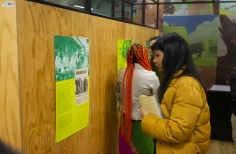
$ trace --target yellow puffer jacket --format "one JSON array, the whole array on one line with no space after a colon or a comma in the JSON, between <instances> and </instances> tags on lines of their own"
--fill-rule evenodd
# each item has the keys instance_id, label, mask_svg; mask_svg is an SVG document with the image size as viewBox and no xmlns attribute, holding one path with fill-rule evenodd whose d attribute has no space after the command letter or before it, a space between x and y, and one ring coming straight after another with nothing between
<instances>
[{"instance_id":1,"label":"yellow puffer jacket","mask_svg":"<svg viewBox=\"0 0 236 154\"><path fill-rule=\"evenodd\" d=\"M152 136L157 139L156 150L156 154L206 154L209 148L210 142L210 135L211 131L210 120L210 113L209 108L204 90L200 84L192 77L188 76L184 76L177 79L173 79L170 83L166 91L162 100L161 107L163 113L164 119L161 119L149 114L144 117L142 121L142 130L146 133Z\"/></svg>"}]
</instances>

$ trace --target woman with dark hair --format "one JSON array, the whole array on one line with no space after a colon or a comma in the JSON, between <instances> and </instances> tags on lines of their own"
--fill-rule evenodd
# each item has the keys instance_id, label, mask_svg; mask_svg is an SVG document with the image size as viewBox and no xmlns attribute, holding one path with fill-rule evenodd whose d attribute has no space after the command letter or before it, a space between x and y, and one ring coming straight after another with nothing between
<instances>
[{"instance_id":1,"label":"woman with dark hair","mask_svg":"<svg viewBox=\"0 0 236 154\"><path fill-rule=\"evenodd\" d=\"M152 46L153 55L154 57L153 61L155 65L163 74L163 78L157 93L164 119L158 118L150 114L143 108L141 108L142 121L141 125L143 131L157 139L156 148L156 153L161 154L205 154L209 150L211 129L210 122L210 110L207 102L206 91L195 67L191 57L188 43L178 33L170 33L159 38Z\"/></svg>"},{"instance_id":2,"label":"woman with dark hair","mask_svg":"<svg viewBox=\"0 0 236 154\"><path fill-rule=\"evenodd\" d=\"M148 57L148 52L146 48L142 45L138 44L132 44L128 50L127 57L127 67L119 71L117 78L117 86L116 93L118 100L120 103L121 120L121 124L119 132L119 154L153 154L154 146L153 139L154 138L142 132L141 127L141 120L142 120L140 112L141 105L139 97L141 95L154 95L157 93L157 89L159 85L159 80L155 73L151 69L150 61Z\"/></svg>"}]
</instances>

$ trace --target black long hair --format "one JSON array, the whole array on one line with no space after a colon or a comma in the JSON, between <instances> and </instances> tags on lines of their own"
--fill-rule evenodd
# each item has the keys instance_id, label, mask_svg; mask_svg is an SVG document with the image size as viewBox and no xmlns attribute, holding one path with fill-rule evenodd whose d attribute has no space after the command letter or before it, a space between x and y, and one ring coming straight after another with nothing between
<instances>
[{"instance_id":1,"label":"black long hair","mask_svg":"<svg viewBox=\"0 0 236 154\"><path fill-rule=\"evenodd\" d=\"M162 102L161 101L168 86L168 85L173 78L178 78L182 76L191 76L195 78L202 86L206 93L206 90L202 81L197 71L192 59L188 43L186 41L183 37L176 33L170 33L168 34L163 36L158 39L151 47L152 51L157 50L158 50L162 51L164 55L163 58L162 62L163 70L163 78L159 87L158 92L158 98L160 102ZM177 71L182 69L184 71L183 72L177 76L174 76Z\"/></svg>"},{"instance_id":2,"label":"black long hair","mask_svg":"<svg viewBox=\"0 0 236 154\"><path fill-rule=\"evenodd\" d=\"M160 38L160 36L154 36L150 38L149 41L156 40Z\"/></svg>"}]
</instances>

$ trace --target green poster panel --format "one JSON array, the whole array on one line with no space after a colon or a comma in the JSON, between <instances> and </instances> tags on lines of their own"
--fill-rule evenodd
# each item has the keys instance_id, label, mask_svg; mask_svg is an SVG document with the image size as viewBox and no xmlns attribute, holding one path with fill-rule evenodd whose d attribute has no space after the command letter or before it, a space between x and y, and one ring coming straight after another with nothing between
<instances>
[{"instance_id":1,"label":"green poster panel","mask_svg":"<svg viewBox=\"0 0 236 154\"><path fill-rule=\"evenodd\" d=\"M59 36L57 34L54 38L55 64L56 98L56 142L59 142L64 139L72 135L82 129L88 125L89 113L89 39L87 38L71 36Z\"/></svg>"},{"instance_id":2,"label":"green poster panel","mask_svg":"<svg viewBox=\"0 0 236 154\"><path fill-rule=\"evenodd\" d=\"M117 72L123 68L127 67L127 62L126 60L127 56L127 52L129 48L131 45L132 41L130 40L117 40Z\"/></svg>"},{"instance_id":3,"label":"green poster panel","mask_svg":"<svg viewBox=\"0 0 236 154\"><path fill-rule=\"evenodd\" d=\"M130 40L117 40L117 73L123 68L127 67L127 59L126 61L127 56L127 52L129 48L131 45L132 41ZM117 107L119 107L119 103L117 100Z\"/></svg>"}]
</instances>

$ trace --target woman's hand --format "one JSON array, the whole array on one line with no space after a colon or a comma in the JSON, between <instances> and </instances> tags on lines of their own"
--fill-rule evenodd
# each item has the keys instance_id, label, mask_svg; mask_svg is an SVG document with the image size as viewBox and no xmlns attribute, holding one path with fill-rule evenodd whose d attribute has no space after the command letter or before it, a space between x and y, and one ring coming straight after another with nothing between
<instances>
[{"instance_id":1,"label":"woman's hand","mask_svg":"<svg viewBox=\"0 0 236 154\"><path fill-rule=\"evenodd\" d=\"M148 114L148 113L142 106L140 109L141 116L142 118Z\"/></svg>"}]
</instances>

